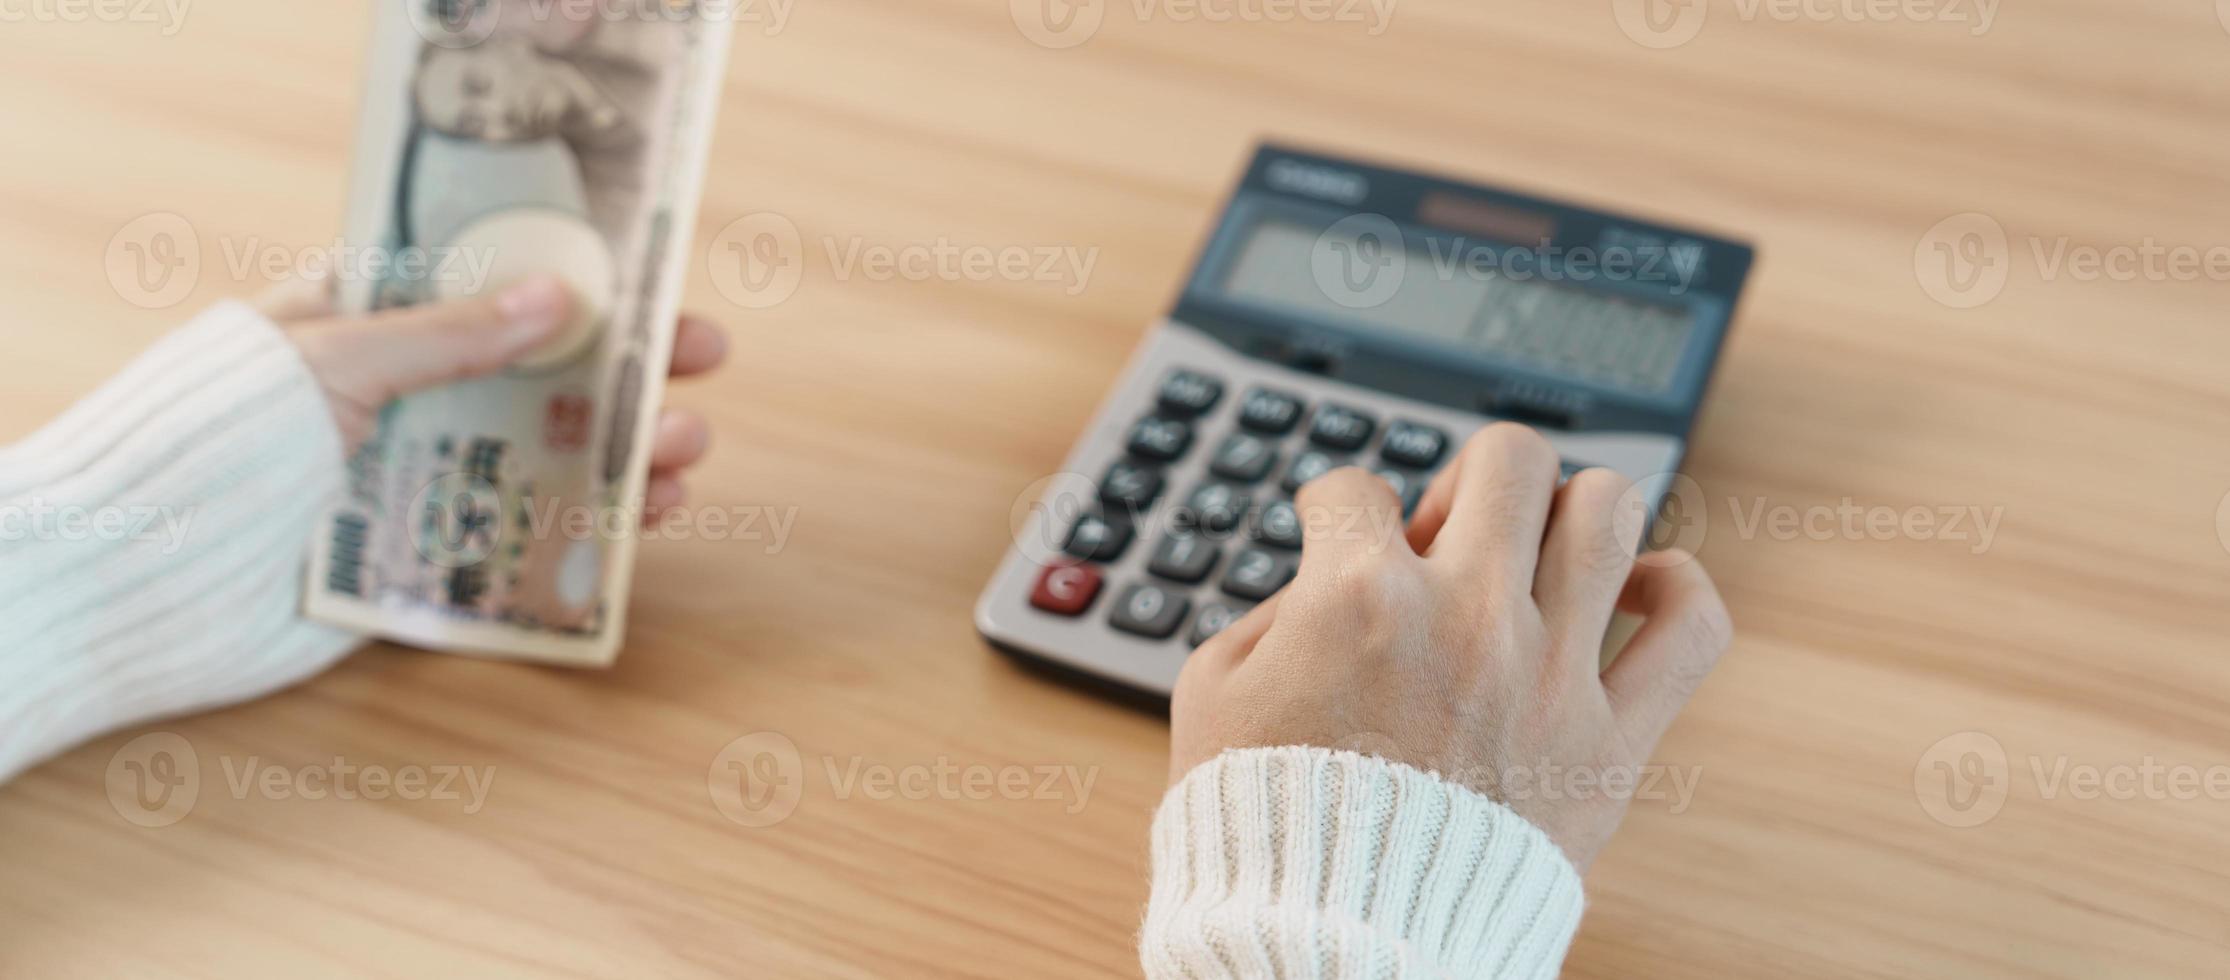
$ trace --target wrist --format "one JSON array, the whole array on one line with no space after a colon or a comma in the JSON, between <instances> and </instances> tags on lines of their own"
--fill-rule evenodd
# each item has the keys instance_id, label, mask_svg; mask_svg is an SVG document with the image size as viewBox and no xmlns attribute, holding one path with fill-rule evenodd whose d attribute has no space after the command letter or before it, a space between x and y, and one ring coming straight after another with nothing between
<instances>
[{"instance_id":1,"label":"wrist","mask_svg":"<svg viewBox=\"0 0 2230 980\"><path fill-rule=\"evenodd\" d=\"M1498 803L1439 777L1382 759L1319 748L1289 747L1229 751L1187 773L1170 792L1153 824L1155 888L1146 928L1147 954L1230 956L1380 962L1389 956L1425 973L1485 977L1554 976L1584 905L1579 873L1548 835ZM1189 961L1179 959L1151 972L1184 975Z\"/></svg>"}]
</instances>

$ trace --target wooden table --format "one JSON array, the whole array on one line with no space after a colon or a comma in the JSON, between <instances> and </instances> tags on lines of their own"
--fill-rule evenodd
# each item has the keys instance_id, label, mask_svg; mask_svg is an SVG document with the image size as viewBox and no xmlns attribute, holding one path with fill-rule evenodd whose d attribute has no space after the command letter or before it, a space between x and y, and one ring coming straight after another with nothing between
<instances>
[{"instance_id":1,"label":"wooden table","mask_svg":"<svg viewBox=\"0 0 2230 980\"><path fill-rule=\"evenodd\" d=\"M969 607L1004 546L1013 498L1057 463L1145 326L1166 308L1235 171L1262 135L1417 164L1749 236L1762 255L1688 467L1709 502L1703 557L1724 587L1742 638L1659 752L1703 777L1688 802L1640 804L1589 880L1591 911L1568 964L1572 976L2221 976L2230 966L2230 778L2177 801L2175 776L2230 765L2230 347L2224 274L2177 280L2172 258L2085 275L2080 258L2230 247L2230 31L2204 0L2088 0L2007 6L1985 32L1933 16L1806 19L1714 2L1702 23L1636 20L1611 2L1398 0L1390 20L1295 22L1273 3L1256 22L1191 20L1178 0L1104 2L1096 35L1069 49L1029 41L1005 3L827 1L740 30L698 242L750 213L776 211L802 230L804 280L786 303L750 312L726 302L698 261L689 298L735 325L734 368L673 396L715 418L721 446L695 483L700 503L796 510L788 543L690 540L645 549L629 650L610 673L551 671L378 647L283 697L103 738L0 789L0 971L10 975L1127 976L1145 886L1142 835L1164 782L1164 722L1026 674L978 643ZM368 4L194 4L179 25L32 20L0 29L1 438L26 434L199 304L248 291L225 256L329 243L339 223ZM234 798L218 765L327 766L337 756L358 767L493 766L484 808L441 801ZM848 250L938 245L1090 249L1097 264L1085 282L846 275ZM201 801L184 822L151 831L123 821L102 790L112 753L150 730L188 738L206 771ZM199 287L177 308L147 312L124 301L103 270L110 237L151 211L188 218L206 256ZM777 826L746 828L721 815L708 774L724 745L755 732L781 733L802 753L802 805ZM849 773L939 764L964 770L1049 765L1093 774L1090 790L1023 800L838 790ZM1986 546L1975 526L1873 537L1868 514L2002 513ZM2000 811L1946 809L1942 770L1989 759L1981 785L2007 791ZM1970 285L1937 245L2008 275ZM2085 766L2139 798L2081 792Z\"/></svg>"}]
</instances>

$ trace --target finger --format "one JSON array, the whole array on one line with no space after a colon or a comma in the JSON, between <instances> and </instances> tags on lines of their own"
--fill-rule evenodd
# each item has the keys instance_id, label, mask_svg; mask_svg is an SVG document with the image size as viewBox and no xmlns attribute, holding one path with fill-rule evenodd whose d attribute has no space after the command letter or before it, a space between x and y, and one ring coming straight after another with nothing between
<instances>
[{"instance_id":1,"label":"finger","mask_svg":"<svg viewBox=\"0 0 2230 980\"><path fill-rule=\"evenodd\" d=\"M1637 562L1617 605L1619 609L1647 619L1602 677L1621 731L1640 762L1648 756L1731 642L1732 624L1718 591L1698 561L1681 551L1655 553Z\"/></svg>"},{"instance_id":2,"label":"finger","mask_svg":"<svg viewBox=\"0 0 2230 980\"><path fill-rule=\"evenodd\" d=\"M1197 733L1207 728L1223 699L1223 693L1235 672L1245 665L1248 656L1273 624L1281 594L1268 599L1189 655L1172 690L1170 709L1173 735L1170 780L1173 784L1204 759L1188 755L1184 746L1199 744Z\"/></svg>"},{"instance_id":3,"label":"finger","mask_svg":"<svg viewBox=\"0 0 2230 980\"><path fill-rule=\"evenodd\" d=\"M1278 602L1284 593L1280 592L1265 600L1195 650L1193 657L1231 661L1234 665L1251 653L1274 623Z\"/></svg>"},{"instance_id":4,"label":"finger","mask_svg":"<svg viewBox=\"0 0 2230 980\"><path fill-rule=\"evenodd\" d=\"M719 367L727 357L728 343L724 332L714 321L695 315L684 315L679 322L670 372L673 377L686 377L706 373Z\"/></svg>"},{"instance_id":5,"label":"finger","mask_svg":"<svg viewBox=\"0 0 2230 980\"><path fill-rule=\"evenodd\" d=\"M667 409L661 414L654 433L649 466L654 472L678 470L693 465L702 459L709 448L711 436L709 426L704 418L696 413L683 410Z\"/></svg>"},{"instance_id":6,"label":"finger","mask_svg":"<svg viewBox=\"0 0 2230 980\"><path fill-rule=\"evenodd\" d=\"M1557 452L1546 439L1529 427L1501 421L1479 431L1468 442L1451 467L1447 516L1434 536L1429 557L1448 559L1460 567L1493 569L1512 582L1523 582L1529 590L1537 568L1548 514L1560 471Z\"/></svg>"},{"instance_id":7,"label":"finger","mask_svg":"<svg viewBox=\"0 0 2230 980\"><path fill-rule=\"evenodd\" d=\"M1612 469L1594 468L1576 474L1556 492L1533 591L1544 618L1569 654L1596 659L1615 606L1631 572L1644 525L1638 494L1631 493L1632 483Z\"/></svg>"},{"instance_id":8,"label":"finger","mask_svg":"<svg viewBox=\"0 0 2230 980\"><path fill-rule=\"evenodd\" d=\"M1450 465L1441 469L1428 484L1410 520L1406 537L1413 550L1422 555L1429 553L1452 508L1459 467Z\"/></svg>"},{"instance_id":9,"label":"finger","mask_svg":"<svg viewBox=\"0 0 2230 980\"><path fill-rule=\"evenodd\" d=\"M556 337L575 311L575 300L562 282L554 277L536 277L492 296L398 309L365 317L327 319L305 325L296 340L326 383L365 400L374 407L403 394L497 372Z\"/></svg>"},{"instance_id":10,"label":"finger","mask_svg":"<svg viewBox=\"0 0 2230 980\"><path fill-rule=\"evenodd\" d=\"M305 320L332 315L334 308L333 283L329 276L319 273L286 279L272 284L249 304L267 318L283 326Z\"/></svg>"},{"instance_id":11,"label":"finger","mask_svg":"<svg viewBox=\"0 0 2230 980\"><path fill-rule=\"evenodd\" d=\"M1414 556L1402 535L1402 506L1388 482L1358 467L1341 467L1304 485L1295 497L1295 509L1302 529L1303 543L1300 574L1335 574L1361 560L1394 555Z\"/></svg>"},{"instance_id":12,"label":"finger","mask_svg":"<svg viewBox=\"0 0 2230 980\"><path fill-rule=\"evenodd\" d=\"M667 511L682 506L687 500L686 487L678 476L670 474L654 474L647 485L644 506L643 522L646 527L653 524Z\"/></svg>"}]
</instances>

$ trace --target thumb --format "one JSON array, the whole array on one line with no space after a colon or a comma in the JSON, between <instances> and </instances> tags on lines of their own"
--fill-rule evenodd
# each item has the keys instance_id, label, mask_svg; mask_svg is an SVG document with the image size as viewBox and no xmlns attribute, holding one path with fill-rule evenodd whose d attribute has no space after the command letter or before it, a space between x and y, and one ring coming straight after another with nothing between
<instances>
[{"instance_id":1,"label":"thumb","mask_svg":"<svg viewBox=\"0 0 2230 980\"><path fill-rule=\"evenodd\" d=\"M364 316L324 321L304 326L295 338L311 367L329 387L346 391L375 406L405 394L498 372L557 337L578 308L564 282L552 276L538 276L511 286L493 295L391 310Z\"/></svg>"}]
</instances>

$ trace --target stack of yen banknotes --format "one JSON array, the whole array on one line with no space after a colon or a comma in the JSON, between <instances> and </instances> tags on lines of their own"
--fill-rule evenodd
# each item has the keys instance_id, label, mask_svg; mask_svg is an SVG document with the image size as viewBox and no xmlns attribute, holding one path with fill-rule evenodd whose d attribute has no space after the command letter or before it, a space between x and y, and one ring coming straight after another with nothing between
<instances>
[{"instance_id":1,"label":"stack of yen banknotes","mask_svg":"<svg viewBox=\"0 0 2230 980\"><path fill-rule=\"evenodd\" d=\"M339 284L342 312L365 312L490 293L538 274L557 274L573 288L582 311L558 340L502 375L405 398L384 410L376 433L350 461L347 494L316 535L308 575L307 614L323 622L439 650L579 665L609 665L621 645L652 431L668 362L730 32L727 0L378 0L344 245L387 258Z\"/></svg>"}]
</instances>

